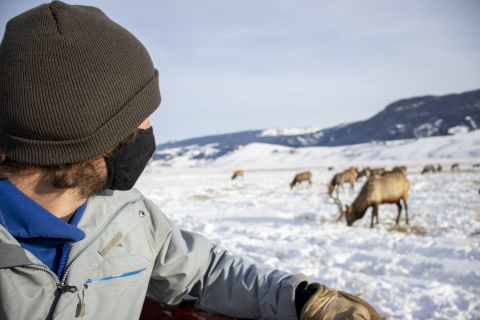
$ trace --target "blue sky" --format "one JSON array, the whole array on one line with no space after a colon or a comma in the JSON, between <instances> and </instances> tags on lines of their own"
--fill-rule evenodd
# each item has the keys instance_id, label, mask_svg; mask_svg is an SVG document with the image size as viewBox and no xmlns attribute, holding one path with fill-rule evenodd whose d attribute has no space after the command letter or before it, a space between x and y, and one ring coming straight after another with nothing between
<instances>
[{"instance_id":1,"label":"blue sky","mask_svg":"<svg viewBox=\"0 0 480 320\"><path fill-rule=\"evenodd\" d=\"M299 127L312 126L329 127L342 123L366 119L383 109L386 105L399 99L422 95L441 95L480 89L480 0L432 0L412 1L348 0L342 1L286 0L247 0L237 1L215 0L150 1L96 0L78 0L70 4L94 5L101 9L112 19L133 33L148 49L160 74L160 86L163 102L151 118L157 142L216 134L275 127ZM24 0L20 1L0 0L1 35L8 19L45 1Z\"/></svg>"}]
</instances>

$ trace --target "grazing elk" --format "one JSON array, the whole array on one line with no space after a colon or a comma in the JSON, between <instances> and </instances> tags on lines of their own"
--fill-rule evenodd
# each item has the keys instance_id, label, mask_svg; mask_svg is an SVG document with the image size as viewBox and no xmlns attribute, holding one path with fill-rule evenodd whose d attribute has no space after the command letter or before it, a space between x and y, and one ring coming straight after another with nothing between
<instances>
[{"instance_id":1,"label":"grazing elk","mask_svg":"<svg viewBox=\"0 0 480 320\"><path fill-rule=\"evenodd\" d=\"M407 168L406 166L398 166L400 167L395 167L390 171L386 171L380 176L383 176L387 174L394 173L401 173L405 176L406 176L406 172Z\"/></svg>"},{"instance_id":2,"label":"grazing elk","mask_svg":"<svg viewBox=\"0 0 480 320\"><path fill-rule=\"evenodd\" d=\"M358 172L358 174L356 178L356 182L357 181L362 177L368 177L368 176L370 172L370 168L368 167L367 167L362 170L363 171Z\"/></svg>"},{"instance_id":3,"label":"grazing elk","mask_svg":"<svg viewBox=\"0 0 480 320\"><path fill-rule=\"evenodd\" d=\"M378 205L386 203L395 203L398 208L398 215L396 221L397 225L399 222L402 206L400 200L403 200L405 209L406 223L408 226L408 210L407 201L410 183L408 179L400 172L396 172L377 178L368 179L363 186L359 194L350 206L346 206L346 211L340 216L339 221L345 214L347 221L347 226L352 226L355 221L363 218L368 207L373 207L371 222L371 228L373 228L374 217L376 218L376 222L378 225Z\"/></svg>"},{"instance_id":4,"label":"grazing elk","mask_svg":"<svg viewBox=\"0 0 480 320\"><path fill-rule=\"evenodd\" d=\"M443 169L442 165L438 164L437 166L437 170L438 172L442 171L442 167Z\"/></svg>"},{"instance_id":5,"label":"grazing elk","mask_svg":"<svg viewBox=\"0 0 480 320\"><path fill-rule=\"evenodd\" d=\"M386 173L386 170L384 166L383 168L379 168L371 169L370 172L370 177L381 176L385 171Z\"/></svg>"},{"instance_id":6,"label":"grazing elk","mask_svg":"<svg viewBox=\"0 0 480 320\"><path fill-rule=\"evenodd\" d=\"M236 178L241 176L243 180L244 176L243 177L244 171L242 170L238 170L236 171L235 171L231 179L233 180L236 179Z\"/></svg>"},{"instance_id":7,"label":"grazing elk","mask_svg":"<svg viewBox=\"0 0 480 320\"><path fill-rule=\"evenodd\" d=\"M307 172L303 172L296 175L290 186L292 190L293 188L297 183L301 185L303 181L308 181L308 187L312 185L311 179L312 175L312 173L308 171Z\"/></svg>"},{"instance_id":8,"label":"grazing elk","mask_svg":"<svg viewBox=\"0 0 480 320\"><path fill-rule=\"evenodd\" d=\"M433 165L428 165L424 167L421 173L422 174L429 172L431 172L435 173L436 171L435 166Z\"/></svg>"},{"instance_id":9,"label":"grazing elk","mask_svg":"<svg viewBox=\"0 0 480 320\"><path fill-rule=\"evenodd\" d=\"M459 170L459 164L458 163L454 163L453 165L452 163L451 170L452 171L456 169L457 170Z\"/></svg>"},{"instance_id":10,"label":"grazing elk","mask_svg":"<svg viewBox=\"0 0 480 320\"><path fill-rule=\"evenodd\" d=\"M330 183L330 185L328 185L328 194L331 195L337 186L342 188L343 192L344 190L343 183L350 183L350 193L353 193L354 185L355 180L357 176L358 168L352 167L350 167L350 168L340 173L335 174L332 179Z\"/></svg>"}]
</instances>

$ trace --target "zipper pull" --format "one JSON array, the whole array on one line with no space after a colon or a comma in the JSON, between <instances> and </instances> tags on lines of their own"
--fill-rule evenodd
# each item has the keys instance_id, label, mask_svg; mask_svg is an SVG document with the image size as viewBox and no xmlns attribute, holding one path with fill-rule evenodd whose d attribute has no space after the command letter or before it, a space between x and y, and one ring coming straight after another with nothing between
<instances>
[{"instance_id":1,"label":"zipper pull","mask_svg":"<svg viewBox=\"0 0 480 320\"><path fill-rule=\"evenodd\" d=\"M63 292L64 291L71 292L69 293L74 293L78 291L77 287L75 286L71 286L67 285L63 282L61 282L57 284L57 288Z\"/></svg>"},{"instance_id":2,"label":"zipper pull","mask_svg":"<svg viewBox=\"0 0 480 320\"><path fill-rule=\"evenodd\" d=\"M86 284L84 284L84 289L82 291L81 309L80 313L80 317L84 317L84 316L86 313L84 299L84 295L85 289L88 289L88 285Z\"/></svg>"}]
</instances>

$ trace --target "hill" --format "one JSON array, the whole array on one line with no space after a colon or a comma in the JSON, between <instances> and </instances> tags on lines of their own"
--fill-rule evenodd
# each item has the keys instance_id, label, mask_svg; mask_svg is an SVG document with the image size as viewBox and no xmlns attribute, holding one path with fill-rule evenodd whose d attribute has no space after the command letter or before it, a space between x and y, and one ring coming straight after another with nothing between
<instances>
[{"instance_id":1,"label":"hill","mask_svg":"<svg viewBox=\"0 0 480 320\"><path fill-rule=\"evenodd\" d=\"M480 123L480 90L476 90L459 94L451 94L443 96L427 96L404 99L391 103L383 110L369 119L348 124L344 124L325 129L315 128L277 128L262 130L255 130L196 138L166 143L157 145L157 150L153 157L154 160L164 160L165 165L172 159L176 157L184 157L188 154L190 160L210 160L218 158L253 142L279 145L295 148L317 146L339 146L407 139L449 135L468 132L476 129L476 123Z\"/></svg>"}]
</instances>

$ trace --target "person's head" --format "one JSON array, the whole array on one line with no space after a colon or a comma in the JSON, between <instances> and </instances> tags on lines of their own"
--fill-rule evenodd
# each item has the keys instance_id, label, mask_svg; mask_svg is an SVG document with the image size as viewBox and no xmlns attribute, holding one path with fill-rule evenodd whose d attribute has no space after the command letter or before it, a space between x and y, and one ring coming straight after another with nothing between
<instances>
[{"instance_id":1,"label":"person's head","mask_svg":"<svg viewBox=\"0 0 480 320\"><path fill-rule=\"evenodd\" d=\"M125 150L131 146L136 134L143 137L144 146L135 152L151 153L153 134L148 130L137 131L161 103L158 74L146 49L132 34L111 20L99 9L92 7L68 5L58 0L31 9L11 19L7 24L4 36L0 45L0 176L4 178L41 171L51 177L53 185L58 188L71 188L82 187L84 193L90 194L102 188L115 184L112 171L117 168L118 162L108 160L112 156L116 159L124 159ZM105 167L104 157L107 157L108 176L102 174L98 167Z\"/></svg>"}]
</instances>

